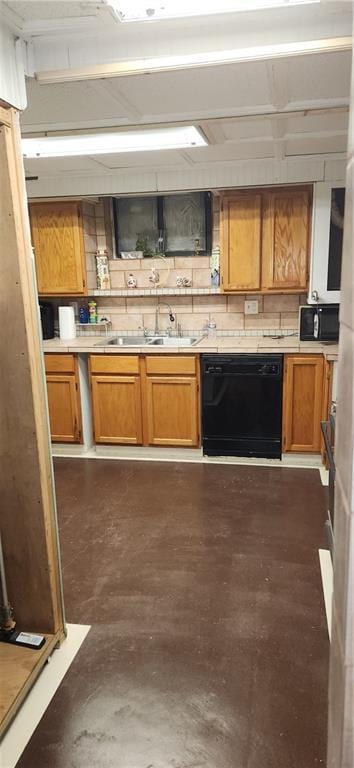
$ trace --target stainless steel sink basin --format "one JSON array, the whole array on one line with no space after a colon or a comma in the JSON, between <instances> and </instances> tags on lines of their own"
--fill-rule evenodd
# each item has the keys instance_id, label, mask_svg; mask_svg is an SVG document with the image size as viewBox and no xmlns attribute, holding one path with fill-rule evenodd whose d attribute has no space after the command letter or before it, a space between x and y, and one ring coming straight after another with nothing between
<instances>
[{"instance_id":1,"label":"stainless steel sink basin","mask_svg":"<svg viewBox=\"0 0 354 768\"><path fill-rule=\"evenodd\" d=\"M160 337L152 340L151 342L151 346L156 346L154 345L173 347L188 346L192 346L196 344L200 339L196 337Z\"/></svg>"},{"instance_id":2,"label":"stainless steel sink basin","mask_svg":"<svg viewBox=\"0 0 354 768\"><path fill-rule=\"evenodd\" d=\"M142 346L148 344L150 340L144 336L119 336L106 339L106 338L94 345L96 346Z\"/></svg>"},{"instance_id":3,"label":"stainless steel sink basin","mask_svg":"<svg viewBox=\"0 0 354 768\"><path fill-rule=\"evenodd\" d=\"M201 339L196 337L161 337L133 336L118 336L116 337L106 338L96 343L95 346L145 346L166 346L170 347L191 346L195 345Z\"/></svg>"}]
</instances>

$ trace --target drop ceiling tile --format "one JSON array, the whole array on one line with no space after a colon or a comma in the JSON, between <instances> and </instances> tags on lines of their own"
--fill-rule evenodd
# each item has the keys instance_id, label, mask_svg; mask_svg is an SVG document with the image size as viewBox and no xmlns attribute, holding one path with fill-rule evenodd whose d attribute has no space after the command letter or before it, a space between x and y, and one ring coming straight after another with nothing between
<instances>
[{"instance_id":1,"label":"drop ceiling tile","mask_svg":"<svg viewBox=\"0 0 354 768\"><path fill-rule=\"evenodd\" d=\"M116 118L118 123L126 118L126 112L123 106L104 93L92 88L89 81L46 85L39 85L35 80L27 80L28 108L22 113L21 122L23 130L30 125L42 125L43 130L57 124L63 125L67 123L71 126L75 123L81 124L89 120L96 120L96 125L100 126L100 120L107 118Z\"/></svg>"},{"instance_id":2,"label":"drop ceiling tile","mask_svg":"<svg viewBox=\"0 0 354 768\"><path fill-rule=\"evenodd\" d=\"M290 59L288 63L288 78L289 102L300 102L306 100L316 100L328 98L349 98L351 69L351 51L299 57Z\"/></svg>"},{"instance_id":3,"label":"drop ceiling tile","mask_svg":"<svg viewBox=\"0 0 354 768\"><path fill-rule=\"evenodd\" d=\"M149 152L135 152L123 153L103 154L95 156L94 159L98 165L107 169L132 168L138 168L145 167L154 169L159 167L176 165L181 166L186 166L186 161L179 151L175 150L158 150Z\"/></svg>"},{"instance_id":4,"label":"drop ceiling tile","mask_svg":"<svg viewBox=\"0 0 354 768\"><path fill-rule=\"evenodd\" d=\"M219 109L229 109L233 112L237 107L244 108L250 105L267 103L267 80L264 64L258 63L221 66L181 71L159 73L131 78L120 78L119 83L109 80L113 87L118 87L136 106L143 115L164 115L168 113L188 116L206 112L214 113Z\"/></svg>"},{"instance_id":5,"label":"drop ceiling tile","mask_svg":"<svg viewBox=\"0 0 354 768\"><path fill-rule=\"evenodd\" d=\"M335 137L302 138L289 140L285 142L285 152L286 156L297 155L310 155L333 153L346 152L347 146L347 136L333 136Z\"/></svg>"}]
</instances>

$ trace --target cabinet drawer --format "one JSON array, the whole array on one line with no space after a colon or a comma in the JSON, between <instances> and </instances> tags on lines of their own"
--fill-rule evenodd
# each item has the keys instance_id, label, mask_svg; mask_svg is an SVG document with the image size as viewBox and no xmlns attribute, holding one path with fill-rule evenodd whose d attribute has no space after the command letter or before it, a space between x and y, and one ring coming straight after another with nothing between
<instances>
[{"instance_id":1,"label":"cabinet drawer","mask_svg":"<svg viewBox=\"0 0 354 768\"><path fill-rule=\"evenodd\" d=\"M44 356L45 365L45 369L46 373L75 373L75 358L73 354L56 354L46 353Z\"/></svg>"},{"instance_id":2,"label":"cabinet drawer","mask_svg":"<svg viewBox=\"0 0 354 768\"><path fill-rule=\"evenodd\" d=\"M197 369L196 364L196 357L191 355L186 356L178 354L174 356L167 355L159 356L156 355L146 356L146 372L148 375L163 374L191 375L196 374Z\"/></svg>"},{"instance_id":3,"label":"cabinet drawer","mask_svg":"<svg viewBox=\"0 0 354 768\"><path fill-rule=\"evenodd\" d=\"M104 374L139 374L139 359L138 355L107 355L103 354L101 355L90 355L90 367L91 373Z\"/></svg>"}]
</instances>

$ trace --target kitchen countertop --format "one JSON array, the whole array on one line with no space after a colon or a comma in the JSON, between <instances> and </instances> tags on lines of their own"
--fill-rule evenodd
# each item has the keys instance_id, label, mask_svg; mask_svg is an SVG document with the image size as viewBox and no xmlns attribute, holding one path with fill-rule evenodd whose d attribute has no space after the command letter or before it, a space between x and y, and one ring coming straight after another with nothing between
<instances>
[{"instance_id":1,"label":"kitchen countertop","mask_svg":"<svg viewBox=\"0 0 354 768\"><path fill-rule=\"evenodd\" d=\"M43 341L43 348L46 353L71 353L122 354L142 353L155 354L172 354L225 353L292 353L323 354L328 361L336 361L338 357L338 344L323 344L315 342L300 342L298 338L289 336L277 339L259 336L242 337L220 336L213 339L203 337L195 346L165 347L144 345L139 347L100 345L96 346L98 342L103 342L102 336L85 338L81 337L68 341L63 341L58 338ZM118 331L115 335L119 335Z\"/></svg>"}]
</instances>

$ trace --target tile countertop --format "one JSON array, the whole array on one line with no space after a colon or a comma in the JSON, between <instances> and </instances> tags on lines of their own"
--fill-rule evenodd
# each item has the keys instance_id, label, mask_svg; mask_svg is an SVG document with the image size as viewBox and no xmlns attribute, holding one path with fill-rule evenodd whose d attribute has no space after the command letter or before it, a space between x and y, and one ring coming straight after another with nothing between
<instances>
[{"instance_id":1,"label":"tile countertop","mask_svg":"<svg viewBox=\"0 0 354 768\"><path fill-rule=\"evenodd\" d=\"M336 361L338 357L338 344L329 345L312 342L300 342L297 337L287 337L275 339L270 337L255 336L249 337L217 337L213 339L203 337L195 346L175 347L146 346L136 347L123 346L95 345L103 341L102 336L93 337L87 338L78 337L69 341L63 341L58 338L43 341L43 348L45 353L72 353L119 354L146 353L150 354L203 353L253 353L257 352L272 353L294 353L323 354L328 361Z\"/></svg>"}]
</instances>

